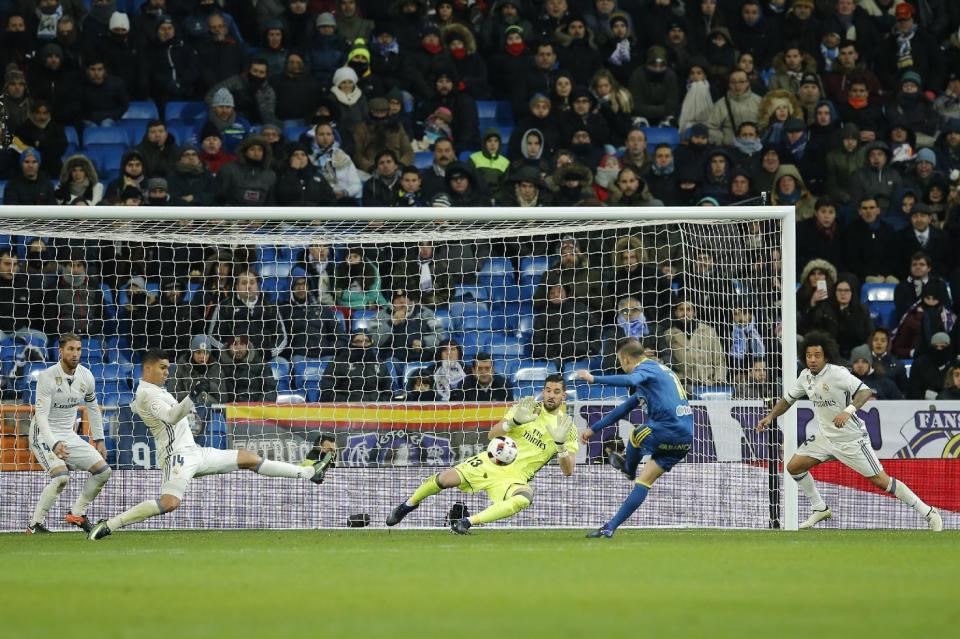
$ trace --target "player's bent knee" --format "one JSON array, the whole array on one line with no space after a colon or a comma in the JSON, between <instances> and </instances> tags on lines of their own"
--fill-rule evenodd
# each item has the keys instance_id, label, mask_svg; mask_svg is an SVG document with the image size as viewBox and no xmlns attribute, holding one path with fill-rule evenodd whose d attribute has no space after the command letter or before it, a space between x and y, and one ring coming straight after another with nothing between
<instances>
[{"instance_id":1,"label":"player's bent knee","mask_svg":"<svg viewBox=\"0 0 960 639\"><path fill-rule=\"evenodd\" d=\"M517 489L513 494L514 497L520 497L526 501L526 502L521 509L527 507L533 503L534 499L534 491L532 487L524 486Z\"/></svg>"},{"instance_id":2,"label":"player's bent knee","mask_svg":"<svg viewBox=\"0 0 960 639\"><path fill-rule=\"evenodd\" d=\"M62 474L52 477L50 483L54 485L58 493L62 492L68 484L69 480L69 474L66 470Z\"/></svg>"},{"instance_id":3,"label":"player's bent knee","mask_svg":"<svg viewBox=\"0 0 960 639\"><path fill-rule=\"evenodd\" d=\"M179 507L181 500L175 496L164 494L157 501L157 502L162 514L168 513L174 511Z\"/></svg>"},{"instance_id":4,"label":"player's bent knee","mask_svg":"<svg viewBox=\"0 0 960 639\"><path fill-rule=\"evenodd\" d=\"M454 488L461 484L461 478L458 472L452 469L448 469L435 476L437 485L442 489Z\"/></svg>"}]
</instances>

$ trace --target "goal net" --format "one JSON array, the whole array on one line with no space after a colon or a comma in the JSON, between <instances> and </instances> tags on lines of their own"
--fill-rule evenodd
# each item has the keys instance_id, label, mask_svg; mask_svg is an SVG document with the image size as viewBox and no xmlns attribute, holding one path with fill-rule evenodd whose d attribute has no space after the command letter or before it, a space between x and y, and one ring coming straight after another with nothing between
<instances>
[{"instance_id":1,"label":"goal net","mask_svg":"<svg viewBox=\"0 0 960 639\"><path fill-rule=\"evenodd\" d=\"M516 399L540 393L547 375L560 372L567 381L567 409L580 429L594 424L628 395L628 390L581 383L574 372L617 373L616 343L627 336L640 339L651 355L673 368L693 402L696 440L688 458L663 478L628 525L763 528L796 526L793 482L782 482L782 460L790 438L753 430L771 398L780 397L784 376L794 376L793 265L782 259L792 240L792 213L779 209L590 209L557 211L425 209L419 212L270 210L249 214L216 209L31 210L6 206L0 229L5 275L18 295L0 314L0 355L3 381L0 527L21 528L47 479L26 444L37 373L58 360L57 335L72 331L83 338L82 363L92 370L105 417L107 459L116 472L89 512L92 518L109 517L158 492L161 482L154 441L129 407L140 376L140 357L147 348L164 348L174 363L167 389L180 399L200 376L211 381L209 400L192 419L196 441L203 446L254 450L266 458L295 462L314 457L325 438L336 442L340 458L322 486L242 472L193 480L179 511L141 523L144 528L343 527L355 515L366 515L375 527L428 476L486 449L487 433ZM591 527L609 519L632 486L606 462L645 417L642 403L629 419L602 431L578 451L575 475L565 478L554 460L531 481L537 497L529 508L496 526ZM456 501L475 513L486 506L486 497L449 490L425 503L403 525L440 527ZM47 520L55 529L82 484L76 475ZM82 411L76 428L87 435Z\"/></svg>"}]
</instances>

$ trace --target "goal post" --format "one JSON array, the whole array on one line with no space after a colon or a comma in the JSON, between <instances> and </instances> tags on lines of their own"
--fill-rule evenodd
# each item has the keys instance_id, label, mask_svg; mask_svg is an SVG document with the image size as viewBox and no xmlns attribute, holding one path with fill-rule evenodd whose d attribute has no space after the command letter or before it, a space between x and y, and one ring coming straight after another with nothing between
<instances>
[{"instance_id":1,"label":"goal post","mask_svg":"<svg viewBox=\"0 0 960 639\"><path fill-rule=\"evenodd\" d=\"M793 207L375 209L371 208L42 207L5 206L0 224L0 251L7 247L22 269L14 280L29 289L29 301L0 314L0 374L5 375L4 404L17 408L3 423L0 519L17 528L46 480L23 456L26 429L23 409L32 403L31 376L56 361L56 336L71 329L84 337L84 361L94 371L106 415L109 461L118 470L92 511L109 516L157 492L160 474L150 440L129 408L145 347L167 348L176 364L167 387L177 395L190 375L217 375L216 394L195 419L201 445L251 449L269 458L296 462L309 455L323 434L334 437L342 455L322 487L242 473L195 481L178 512L147 522L146 527L340 527L353 515L367 513L375 526L426 477L483 450L487 431L516 398L540 392L547 374L563 374L568 387L567 408L579 428L591 425L625 397L619 391L576 382L577 368L614 373L616 340L633 336L676 372L692 399L696 421L694 447L687 459L661 480L629 525L797 529L797 490L783 463L796 448L796 410L782 416L780 430L758 435L752 427L796 375L795 220ZM624 420L578 450L575 476L565 479L553 461L531 481L538 495L532 506L500 526L579 527L597 525L614 513L630 486L605 462L609 451L621 447L632 426ZM409 517L412 526L437 527L455 501L476 513L486 496L447 491ZM646 419L642 404L630 420Z\"/></svg>"}]
</instances>

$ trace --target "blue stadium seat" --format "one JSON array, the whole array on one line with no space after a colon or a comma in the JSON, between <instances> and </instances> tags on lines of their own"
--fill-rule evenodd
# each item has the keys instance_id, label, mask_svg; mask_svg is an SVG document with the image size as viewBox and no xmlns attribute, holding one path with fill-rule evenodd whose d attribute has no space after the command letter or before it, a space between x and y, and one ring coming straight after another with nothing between
<instances>
[{"instance_id":1,"label":"blue stadium seat","mask_svg":"<svg viewBox=\"0 0 960 639\"><path fill-rule=\"evenodd\" d=\"M134 355L127 338L115 335L104 338L104 354L107 362L118 364L129 365L133 360ZM132 371L129 377L133 378Z\"/></svg>"},{"instance_id":2,"label":"blue stadium seat","mask_svg":"<svg viewBox=\"0 0 960 639\"><path fill-rule=\"evenodd\" d=\"M376 311L364 309L354 311L351 315L351 331L355 332L359 330L367 330L371 321L376 317L377 313Z\"/></svg>"},{"instance_id":3,"label":"blue stadium seat","mask_svg":"<svg viewBox=\"0 0 960 639\"><path fill-rule=\"evenodd\" d=\"M491 342L492 335L486 330L480 328L476 330L468 330L457 340L462 346L464 362L472 362L479 352L488 352ZM480 320L484 318L474 318Z\"/></svg>"},{"instance_id":4,"label":"blue stadium seat","mask_svg":"<svg viewBox=\"0 0 960 639\"><path fill-rule=\"evenodd\" d=\"M172 101L165 104L165 108L164 119L169 122L171 120L197 121L205 118L207 114L208 110L203 101Z\"/></svg>"},{"instance_id":5,"label":"blue stadium seat","mask_svg":"<svg viewBox=\"0 0 960 639\"><path fill-rule=\"evenodd\" d=\"M13 337L0 340L0 375L7 375L12 369L15 362L18 345Z\"/></svg>"},{"instance_id":6,"label":"blue stadium seat","mask_svg":"<svg viewBox=\"0 0 960 639\"><path fill-rule=\"evenodd\" d=\"M133 397L129 375L130 369L122 365L114 363L93 363L88 366L96 381L98 402L105 406L112 407L129 404Z\"/></svg>"},{"instance_id":7,"label":"blue stadium seat","mask_svg":"<svg viewBox=\"0 0 960 639\"><path fill-rule=\"evenodd\" d=\"M281 303L289 299L291 283L290 277L261 277L261 291L272 299L275 303Z\"/></svg>"},{"instance_id":8,"label":"blue stadium seat","mask_svg":"<svg viewBox=\"0 0 960 639\"><path fill-rule=\"evenodd\" d=\"M419 151L415 153L414 164L418 169L425 169L430 167L433 162L433 153L430 151Z\"/></svg>"},{"instance_id":9,"label":"blue stadium seat","mask_svg":"<svg viewBox=\"0 0 960 639\"><path fill-rule=\"evenodd\" d=\"M328 359L300 359L294 362L293 367L294 374L293 379L295 390L302 392L308 401L314 402L319 400L320 390L320 383L329 361Z\"/></svg>"},{"instance_id":10,"label":"blue stadium seat","mask_svg":"<svg viewBox=\"0 0 960 639\"><path fill-rule=\"evenodd\" d=\"M498 101L480 100L476 102L479 120L496 120L497 113L497 109L499 105Z\"/></svg>"},{"instance_id":11,"label":"blue stadium seat","mask_svg":"<svg viewBox=\"0 0 960 639\"><path fill-rule=\"evenodd\" d=\"M309 130L309 128L306 124L300 123L301 124L289 125L285 124L282 130L284 136L288 141L295 142L299 139L301 135Z\"/></svg>"},{"instance_id":12,"label":"blue stadium seat","mask_svg":"<svg viewBox=\"0 0 960 639\"><path fill-rule=\"evenodd\" d=\"M294 265L290 262L271 261L262 263L258 266L257 271L261 277L290 277Z\"/></svg>"},{"instance_id":13,"label":"blue stadium seat","mask_svg":"<svg viewBox=\"0 0 960 639\"><path fill-rule=\"evenodd\" d=\"M671 127L644 127L643 130L647 138L647 142L648 148L652 150L656 145L665 143L675 148L680 142L680 135L678 129Z\"/></svg>"},{"instance_id":14,"label":"blue stadium seat","mask_svg":"<svg viewBox=\"0 0 960 639\"><path fill-rule=\"evenodd\" d=\"M887 328L893 328L898 320L894 300L895 285L884 283L866 283L861 290L861 301L866 305L875 324Z\"/></svg>"},{"instance_id":15,"label":"blue stadium seat","mask_svg":"<svg viewBox=\"0 0 960 639\"><path fill-rule=\"evenodd\" d=\"M532 312L529 314L521 315L518 320L517 331L517 337L523 337L527 340L531 339L534 329L534 321L535 319Z\"/></svg>"},{"instance_id":16,"label":"blue stadium seat","mask_svg":"<svg viewBox=\"0 0 960 639\"><path fill-rule=\"evenodd\" d=\"M5 189L7 182L6 180L0 180L0 204L4 203L3 202L3 198Z\"/></svg>"},{"instance_id":17,"label":"blue stadium seat","mask_svg":"<svg viewBox=\"0 0 960 639\"><path fill-rule=\"evenodd\" d=\"M469 161L470 157L475 151L473 150L464 150L459 153L458 158L461 162L465 162Z\"/></svg>"},{"instance_id":18,"label":"blue stadium seat","mask_svg":"<svg viewBox=\"0 0 960 639\"><path fill-rule=\"evenodd\" d=\"M340 310L335 308L333 311L333 313L338 323L338 330L341 335L348 334L347 329L347 324L346 319L344 315Z\"/></svg>"},{"instance_id":19,"label":"blue stadium seat","mask_svg":"<svg viewBox=\"0 0 960 639\"><path fill-rule=\"evenodd\" d=\"M178 144L199 143L194 139L195 127L193 123L177 120L167 121L167 131L171 133Z\"/></svg>"},{"instance_id":20,"label":"blue stadium seat","mask_svg":"<svg viewBox=\"0 0 960 639\"><path fill-rule=\"evenodd\" d=\"M524 355L524 341L515 336L499 334L493 334L488 345L488 351L491 356L505 361L512 360L521 360Z\"/></svg>"},{"instance_id":21,"label":"blue stadium seat","mask_svg":"<svg viewBox=\"0 0 960 639\"><path fill-rule=\"evenodd\" d=\"M490 296L488 287L479 285L462 285L455 288L453 296L454 299L467 300L471 299L477 301L488 300Z\"/></svg>"},{"instance_id":22,"label":"blue stadium seat","mask_svg":"<svg viewBox=\"0 0 960 639\"><path fill-rule=\"evenodd\" d=\"M147 124L150 120L142 119L125 119L119 121L118 126L126 132L129 145L134 146L140 143L144 137L147 130Z\"/></svg>"},{"instance_id":23,"label":"blue stadium seat","mask_svg":"<svg viewBox=\"0 0 960 639\"><path fill-rule=\"evenodd\" d=\"M278 394L285 394L291 392L291 375L290 377L291 367L290 362L281 357L271 358L269 362L272 374L276 382Z\"/></svg>"},{"instance_id":24,"label":"blue stadium seat","mask_svg":"<svg viewBox=\"0 0 960 639\"><path fill-rule=\"evenodd\" d=\"M498 101L496 108L495 117L498 123L502 126L512 126L515 122L514 116L512 112L512 108L509 101Z\"/></svg>"},{"instance_id":25,"label":"blue stadium seat","mask_svg":"<svg viewBox=\"0 0 960 639\"><path fill-rule=\"evenodd\" d=\"M492 319L492 330L516 334L519 327L521 316L532 314L532 305L514 301L496 301L491 306L490 315Z\"/></svg>"},{"instance_id":26,"label":"blue stadium seat","mask_svg":"<svg viewBox=\"0 0 960 639\"><path fill-rule=\"evenodd\" d=\"M80 143L79 136L75 127L71 126L65 126L64 128L68 144L66 150L62 156L67 157L76 153L80 147Z\"/></svg>"},{"instance_id":27,"label":"blue stadium seat","mask_svg":"<svg viewBox=\"0 0 960 639\"><path fill-rule=\"evenodd\" d=\"M452 322L449 311L448 309L437 308L434 312L436 318L445 333L449 333L452 329Z\"/></svg>"},{"instance_id":28,"label":"blue stadium seat","mask_svg":"<svg viewBox=\"0 0 960 639\"><path fill-rule=\"evenodd\" d=\"M622 399L629 396L629 390L628 388L599 384L593 384L588 386L587 399Z\"/></svg>"},{"instance_id":29,"label":"blue stadium seat","mask_svg":"<svg viewBox=\"0 0 960 639\"><path fill-rule=\"evenodd\" d=\"M103 183L105 180L103 176L111 172L119 172L121 161L124 154L127 148L127 143L121 144L100 144L84 148L82 152L96 167Z\"/></svg>"},{"instance_id":30,"label":"blue stadium seat","mask_svg":"<svg viewBox=\"0 0 960 639\"><path fill-rule=\"evenodd\" d=\"M33 404L37 380L40 373L47 368L48 364L41 362L27 363L22 371L22 375L15 382L14 389L20 393L19 399L22 404Z\"/></svg>"},{"instance_id":31,"label":"blue stadium seat","mask_svg":"<svg viewBox=\"0 0 960 639\"><path fill-rule=\"evenodd\" d=\"M156 106L152 100L134 101L130 102L127 111L120 117L123 119L132 119L155 120L159 119L159 113Z\"/></svg>"},{"instance_id":32,"label":"blue stadium seat","mask_svg":"<svg viewBox=\"0 0 960 639\"><path fill-rule=\"evenodd\" d=\"M518 360L511 377L514 385L514 399L535 395L541 391L546 377L557 372L556 365L551 362L544 362L532 360Z\"/></svg>"},{"instance_id":33,"label":"blue stadium seat","mask_svg":"<svg viewBox=\"0 0 960 639\"><path fill-rule=\"evenodd\" d=\"M96 145L114 145L119 144L124 146L128 146L128 138L126 130L120 127L92 127L84 130L83 140L84 148Z\"/></svg>"}]
</instances>

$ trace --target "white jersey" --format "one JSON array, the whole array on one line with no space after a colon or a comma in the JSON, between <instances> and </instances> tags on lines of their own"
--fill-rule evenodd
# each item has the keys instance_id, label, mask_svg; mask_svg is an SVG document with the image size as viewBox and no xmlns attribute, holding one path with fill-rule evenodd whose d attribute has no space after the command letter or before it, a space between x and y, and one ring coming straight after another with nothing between
<instances>
[{"instance_id":1,"label":"white jersey","mask_svg":"<svg viewBox=\"0 0 960 639\"><path fill-rule=\"evenodd\" d=\"M156 441L158 462L161 467L165 467L168 459L172 454L197 447L192 435L188 417L194 406L189 397L180 402L164 388L140 379L134 400L130 405L134 413L138 415L149 429Z\"/></svg>"},{"instance_id":2,"label":"white jersey","mask_svg":"<svg viewBox=\"0 0 960 639\"><path fill-rule=\"evenodd\" d=\"M76 434L77 410L81 403L85 403L87 407L91 439L100 440L104 439L102 417L97 401L95 390L95 380L90 370L80 364L72 374L67 374L59 361L41 372L38 376L35 397L35 407L33 420L40 442L46 444L52 450L57 442L64 441Z\"/></svg>"},{"instance_id":3,"label":"white jersey","mask_svg":"<svg viewBox=\"0 0 960 639\"><path fill-rule=\"evenodd\" d=\"M844 367L830 364L826 364L819 374L813 375L807 368L802 371L795 386L785 394L784 399L791 404L805 396L813 402L815 418L818 423L820 434L832 442L844 442L853 441L866 437L867 433L864 422L855 414L850 416L841 429L833 423L833 419L851 403L853 397L859 390L867 388L863 383Z\"/></svg>"}]
</instances>

